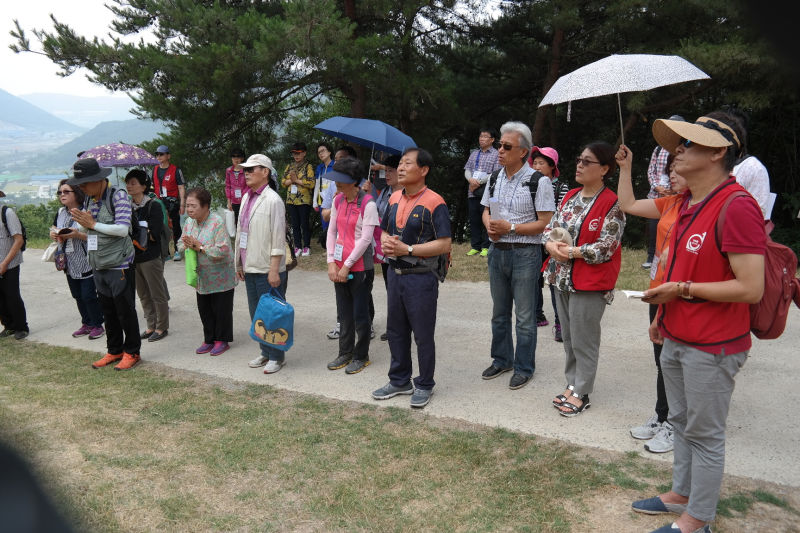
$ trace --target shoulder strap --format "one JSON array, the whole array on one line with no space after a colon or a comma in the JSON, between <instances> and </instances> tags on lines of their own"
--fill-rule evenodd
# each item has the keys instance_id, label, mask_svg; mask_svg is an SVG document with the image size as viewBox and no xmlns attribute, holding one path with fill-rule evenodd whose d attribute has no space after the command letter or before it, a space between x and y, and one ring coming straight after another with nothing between
<instances>
[{"instance_id":1,"label":"shoulder strap","mask_svg":"<svg viewBox=\"0 0 800 533\"><path fill-rule=\"evenodd\" d=\"M494 195L494 191L496 183L496 181L499 175L500 169L493 171L490 176L489 181L489 198L493 197Z\"/></svg>"},{"instance_id":2,"label":"shoulder strap","mask_svg":"<svg viewBox=\"0 0 800 533\"><path fill-rule=\"evenodd\" d=\"M721 246L722 237L721 233L725 223L727 209L732 201L738 197L749 196L748 192L742 191L735 191L727 198L718 216L715 226L715 239L718 250L722 253Z\"/></svg>"},{"instance_id":3,"label":"shoulder strap","mask_svg":"<svg viewBox=\"0 0 800 533\"><path fill-rule=\"evenodd\" d=\"M4 205L2 208L0 216L2 219L3 224L9 236L11 236L10 231L8 228L6 212L8 208L9 207Z\"/></svg>"},{"instance_id":4,"label":"shoulder strap","mask_svg":"<svg viewBox=\"0 0 800 533\"><path fill-rule=\"evenodd\" d=\"M532 175L528 184L535 215L538 221L538 214L536 214L536 205L535 203L539 180L545 175L538 171L534 171L533 175Z\"/></svg>"}]
</instances>

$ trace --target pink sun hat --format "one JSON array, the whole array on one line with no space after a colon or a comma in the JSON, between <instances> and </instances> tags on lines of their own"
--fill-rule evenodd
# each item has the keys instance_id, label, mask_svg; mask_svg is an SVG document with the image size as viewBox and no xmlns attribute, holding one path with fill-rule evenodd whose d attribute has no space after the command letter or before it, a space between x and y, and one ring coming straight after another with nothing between
<instances>
[{"instance_id":1,"label":"pink sun hat","mask_svg":"<svg viewBox=\"0 0 800 533\"><path fill-rule=\"evenodd\" d=\"M558 163L559 159L558 152L554 148L550 147L538 147L534 146L531 150L531 153L529 158L529 162L532 163L536 156L539 155L543 156L549 159L553 162L554 170L554 177L559 177L560 173L558 167Z\"/></svg>"}]
</instances>

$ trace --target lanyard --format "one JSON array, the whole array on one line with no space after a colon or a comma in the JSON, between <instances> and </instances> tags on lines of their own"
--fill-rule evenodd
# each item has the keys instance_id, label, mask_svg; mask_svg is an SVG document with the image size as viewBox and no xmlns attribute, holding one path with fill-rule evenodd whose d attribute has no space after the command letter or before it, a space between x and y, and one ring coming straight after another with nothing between
<instances>
[{"instance_id":1,"label":"lanyard","mask_svg":"<svg viewBox=\"0 0 800 533\"><path fill-rule=\"evenodd\" d=\"M480 159L481 155L481 151L480 148L477 152L477 154L475 164L475 170L478 170L479 168Z\"/></svg>"}]
</instances>

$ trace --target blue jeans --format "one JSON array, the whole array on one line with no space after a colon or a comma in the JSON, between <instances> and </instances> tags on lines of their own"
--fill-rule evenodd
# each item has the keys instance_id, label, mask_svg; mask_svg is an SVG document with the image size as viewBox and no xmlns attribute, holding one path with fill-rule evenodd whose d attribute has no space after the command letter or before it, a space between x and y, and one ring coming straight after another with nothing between
<instances>
[{"instance_id":1,"label":"blue jeans","mask_svg":"<svg viewBox=\"0 0 800 533\"><path fill-rule=\"evenodd\" d=\"M245 286L248 300L249 314L250 312L251 322L261 296L269 291L271 287L268 281L268 274L250 273L245 273ZM261 355L273 361L283 361L285 358L285 352L262 343L259 343L261 348ZM277 289L283 298L285 298L288 282L288 276L286 271L280 273L280 285Z\"/></svg>"},{"instance_id":2,"label":"blue jeans","mask_svg":"<svg viewBox=\"0 0 800 533\"><path fill-rule=\"evenodd\" d=\"M541 262L541 248L537 246L501 250L491 245L488 258L490 288L493 304L491 355L495 367L502 368L513 368L515 373L525 376L531 376L535 370L535 352L537 340L537 330L535 313L536 303L536 288L540 274ZM512 340L511 319L512 308L515 308L517 345L515 351Z\"/></svg>"},{"instance_id":3,"label":"blue jeans","mask_svg":"<svg viewBox=\"0 0 800 533\"><path fill-rule=\"evenodd\" d=\"M81 279L75 279L67 275L67 281L72 295L76 302L81 317L82 325L86 325L92 327L98 327L103 325L104 319L103 313L99 303L95 285L93 277Z\"/></svg>"}]
</instances>

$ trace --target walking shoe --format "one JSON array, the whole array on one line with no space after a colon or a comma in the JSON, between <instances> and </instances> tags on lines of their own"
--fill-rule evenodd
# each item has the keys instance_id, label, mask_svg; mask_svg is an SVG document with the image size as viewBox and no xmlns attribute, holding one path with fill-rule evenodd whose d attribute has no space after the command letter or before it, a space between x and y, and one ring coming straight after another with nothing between
<instances>
[{"instance_id":1,"label":"walking shoe","mask_svg":"<svg viewBox=\"0 0 800 533\"><path fill-rule=\"evenodd\" d=\"M657 529L652 531L651 533L680 533L681 531L679 527L674 523L663 526ZM693 531L692 533L713 533L709 524L705 524L704 526Z\"/></svg>"},{"instance_id":2,"label":"walking shoe","mask_svg":"<svg viewBox=\"0 0 800 533\"><path fill-rule=\"evenodd\" d=\"M302 249L300 248L294 248L295 256L296 257L297 257L301 256L302 252Z\"/></svg>"},{"instance_id":3,"label":"walking shoe","mask_svg":"<svg viewBox=\"0 0 800 533\"><path fill-rule=\"evenodd\" d=\"M115 362L119 361L123 358L123 354L119 354L113 355L108 353L99 360L94 362L91 366L96 369L103 367Z\"/></svg>"},{"instance_id":4,"label":"walking shoe","mask_svg":"<svg viewBox=\"0 0 800 533\"><path fill-rule=\"evenodd\" d=\"M380 340L383 341L388 341L388 333L384 332L384 333L380 335Z\"/></svg>"},{"instance_id":5,"label":"walking shoe","mask_svg":"<svg viewBox=\"0 0 800 533\"><path fill-rule=\"evenodd\" d=\"M368 359L354 359L346 366L345 371L346 374L354 374L358 373L371 364L371 361Z\"/></svg>"},{"instance_id":6,"label":"walking shoe","mask_svg":"<svg viewBox=\"0 0 800 533\"><path fill-rule=\"evenodd\" d=\"M0 337L8 337L14 335L14 330L8 328L4 328L1 332L0 330Z\"/></svg>"},{"instance_id":7,"label":"walking shoe","mask_svg":"<svg viewBox=\"0 0 800 533\"><path fill-rule=\"evenodd\" d=\"M667 421L665 421L659 425L654 437L645 443L644 449L652 453L665 453L673 450L674 437L673 432L673 426Z\"/></svg>"},{"instance_id":8,"label":"walking shoe","mask_svg":"<svg viewBox=\"0 0 800 533\"><path fill-rule=\"evenodd\" d=\"M472 256L480 254L480 251L476 249L472 248L465 254L468 256Z\"/></svg>"},{"instance_id":9,"label":"walking shoe","mask_svg":"<svg viewBox=\"0 0 800 533\"><path fill-rule=\"evenodd\" d=\"M557 342L563 342L562 332L561 328L560 323L557 322L554 327L553 329L554 333L554 340Z\"/></svg>"},{"instance_id":10,"label":"walking shoe","mask_svg":"<svg viewBox=\"0 0 800 533\"><path fill-rule=\"evenodd\" d=\"M204 343L196 349L195 353L198 354L204 354L208 353L214 348L214 344L212 343Z\"/></svg>"},{"instance_id":11,"label":"walking shoe","mask_svg":"<svg viewBox=\"0 0 800 533\"><path fill-rule=\"evenodd\" d=\"M524 376L518 373L514 373L511 378L509 384L509 388L513 390L519 389L524 386L531 380L532 376Z\"/></svg>"},{"instance_id":12,"label":"walking shoe","mask_svg":"<svg viewBox=\"0 0 800 533\"><path fill-rule=\"evenodd\" d=\"M311 255L309 247L304 247L302 251L302 256L309 256Z\"/></svg>"},{"instance_id":13,"label":"walking shoe","mask_svg":"<svg viewBox=\"0 0 800 533\"><path fill-rule=\"evenodd\" d=\"M416 408L422 408L426 406L430 401L433 392L432 388L428 390L415 388L412 396L410 402L411 407Z\"/></svg>"},{"instance_id":14,"label":"walking shoe","mask_svg":"<svg viewBox=\"0 0 800 533\"><path fill-rule=\"evenodd\" d=\"M540 317L537 317L537 327L544 327L549 325L549 321L547 320L545 315L541 315Z\"/></svg>"},{"instance_id":15,"label":"walking shoe","mask_svg":"<svg viewBox=\"0 0 800 533\"><path fill-rule=\"evenodd\" d=\"M672 513L680 515L686 510L686 504L674 504L664 503L658 496L633 502L631 506L633 511L640 513L654 515Z\"/></svg>"},{"instance_id":16,"label":"walking shoe","mask_svg":"<svg viewBox=\"0 0 800 533\"><path fill-rule=\"evenodd\" d=\"M389 399L398 395L408 395L414 393L414 388L410 380L406 385L398 387L394 385L390 382L378 389L372 392L372 397L377 400Z\"/></svg>"},{"instance_id":17,"label":"walking shoe","mask_svg":"<svg viewBox=\"0 0 800 533\"><path fill-rule=\"evenodd\" d=\"M123 357L121 362L114 366L114 370L120 371L127 370L131 369L140 362L140 354L133 354L123 353Z\"/></svg>"},{"instance_id":18,"label":"walking shoe","mask_svg":"<svg viewBox=\"0 0 800 533\"><path fill-rule=\"evenodd\" d=\"M25 330L19 330L21 331L16 331L14 334L14 338L17 340L21 340L25 338L29 335L29 331Z\"/></svg>"},{"instance_id":19,"label":"walking shoe","mask_svg":"<svg viewBox=\"0 0 800 533\"><path fill-rule=\"evenodd\" d=\"M660 426L657 414L653 414L648 420L641 425L630 429L630 433L633 438L643 440L647 440L652 439L655 435L657 430Z\"/></svg>"},{"instance_id":20,"label":"walking shoe","mask_svg":"<svg viewBox=\"0 0 800 533\"><path fill-rule=\"evenodd\" d=\"M173 257L173 261L181 261L182 257L180 252L178 251L176 251Z\"/></svg>"},{"instance_id":21,"label":"walking shoe","mask_svg":"<svg viewBox=\"0 0 800 533\"><path fill-rule=\"evenodd\" d=\"M482 379L487 380L495 378L504 373L508 372L512 370L512 368L507 368L501 369L493 364L482 372Z\"/></svg>"},{"instance_id":22,"label":"walking shoe","mask_svg":"<svg viewBox=\"0 0 800 533\"><path fill-rule=\"evenodd\" d=\"M487 248L483 248L480 253L480 256L483 257L487 257L489 252L489 249Z\"/></svg>"},{"instance_id":23,"label":"walking shoe","mask_svg":"<svg viewBox=\"0 0 800 533\"><path fill-rule=\"evenodd\" d=\"M93 340L100 338L104 336L105 332L104 328L101 326L97 326L95 327L91 327L91 328L88 339Z\"/></svg>"},{"instance_id":24,"label":"walking shoe","mask_svg":"<svg viewBox=\"0 0 800 533\"><path fill-rule=\"evenodd\" d=\"M266 374L272 374L277 372L285 365L285 361L281 361L269 360L265 365L263 373Z\"/></svg>"},{"instance_id":25,"label":"walking shoe","mask_svg":"<svg viewBox=\"0 0 800 533\"><path fill-rule=\"evenodd\" d=\"M155 330L148 339L147 338L148 342L156 342L164 338L168 335L168 330L164 330L163 332L159 333Z\"/></svg>"},{"instance_id":26,"label":"walking shoe","mask_svg":"<svg viewBox=\"0 0 800 533\"><path fill-rule=\"evenodd\" d=\"M268 359L268 357L264 356L258 356L249 362L248 365L251 368L258 368L263 366L267 363Z\"/></svg>"},{"instance_id":27,"label":"walking shoe","mask_svg":"<svg viewBox=\"0 0 800 533\"><path fill-rule=\"evenodd\" d=\"M220 355L229 349L229 344L224 341L215 341L213 349L209 352L211 356L216 356Z\"/></svg>"},{"instance_id":28,"label":"walking shoe","mask_svg":"<svg viewBox=\"0 0 800 533\"><path fill-rule=\"evenodd\" d=\"M370 331L370 339L374 339L375 337L375 331L373 326L371 324Z\"/></svg>"},{"instance_id":29,"label":"walking shoe","mask_svg":"<svg viewBox=\"0 0 800 533\"><path fill-rule=\"evenodd\" d=\"M87 335L91 332L91 327L85 324L83 324L79 329L72 333L72 337L76 338Z\"/></svg>"},{"instance_id":30,"label":"walking shoe","mask_svg":"<svg viewBox=\"0 0 800 533\"><path fill-rule=\"evenodd\" d=\"M144 330L140 335L140 339L144 340L149 338L154 332L154 330L150 330L149 332L146 330Z\"/></svg>"},{"instance_id":31,"label":"walking shoe","mask_svg":"<svg viewBox=\"0 0 800 533\"><path fill-rule=\"evenodd\" d=\"M650 269L652 264L650 261L646 261L640 266L644 269Z\"/></svg>"},{"instance_id":32,"label":"walking shoe","mask_svg":"<svg viewBox=\"0 0 800 533\"><path fill-rule=\"evenodd\" d=\"M340 369L346 366L350 363L352 359L352 355L338 355L337 358L327 364L327 368L330 370L335 370Z\"/></svg>"},{"instance_id":33,"label":"walking shoe","mask_svg":"<svg viewBox=\"0 0 800 533\"><path fill-rule=\"evenodd\" d=\"M335 327L330 331L326 334L328 339L334 340L339 338L340 334L340 324L337 322Z\"/></svg>"}]
</instances>

